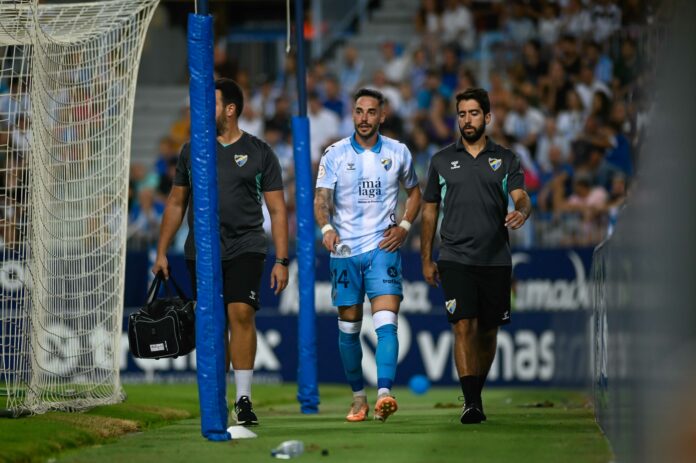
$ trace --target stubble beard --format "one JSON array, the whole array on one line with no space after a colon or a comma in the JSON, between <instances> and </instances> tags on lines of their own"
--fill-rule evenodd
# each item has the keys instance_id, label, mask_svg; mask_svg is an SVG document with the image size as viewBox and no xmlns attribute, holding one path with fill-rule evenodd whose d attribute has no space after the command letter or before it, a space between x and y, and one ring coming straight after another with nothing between
<instances>
[{"instance_id":1,"label":"stubble beard","mask_svg":"<svg viewBox=\"0 0 696 463\"><path fill-rule=\"evenodd\" d=\"M379 125L374 125L376 126L372 126L370 131L369 131L367 135L362 135L359 130L359 126L355 126L355 130L356 136L360 137L361 139L365 141L369 139L378 131L379 127Z\"/></svg>"},{"instance_id":2,"label":"stubble beard","mask_svg":"<svg viewBox=\"0 0 696 463\"><path fill-rule=\"evenodd\" d=\"M227 128L226 119L222 113L217 119L216 117L216 128L217 136L222 136L227 132Z\"/></svg>"},{"instance_id":3,"label":"stubble beard","mask_svg":"<svg viewBox=\"0 0 696 463\"><path fill-rule=\"evenodd\" d=\"M478 141L482 137L485 132L486 128L486 124L485 122L479 127L474 129L473 134L469 135L466 134L465 128L460 128L460 132L464 140L470 143L474 143Z\"/></svg>"}]
</instances>

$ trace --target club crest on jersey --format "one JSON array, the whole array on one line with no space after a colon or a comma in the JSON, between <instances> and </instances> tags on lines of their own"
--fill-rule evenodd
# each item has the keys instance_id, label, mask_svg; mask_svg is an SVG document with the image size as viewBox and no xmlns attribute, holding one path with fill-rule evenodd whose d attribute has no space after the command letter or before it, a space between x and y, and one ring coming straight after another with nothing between
<instances>
[{"instance_id":1,"label":"club crest on jersey","mask_svg":"<svg viewBox=\"0 0 696 463\"><path fill-rule=\"evenodd\" d=\"M454 314L454 313L456 309L456 299L454 299L446 301L446 309L450 314Z\"/></svg>"},{"instance_id":2,"label":"club crest on jersey","mask_svg":"<svg viewBox=\"0 0 696 463\"><path fill-rule=\"evenodd\" d=\"M386 171L389 171L392 166L392 160L389 158L383 158L382 160L381 158L381 163Z\"/></svg>"},{"instance_id":3,"label":"club crest on jersey","mask_svg":"<svg viewBox=\"0 0 696 463\"><path fill-rule=\"evenodd\" d=\"M493 171L497 171L500 167L502 164L502 160L500 159L493 158L489 158L489 164Z\"/></svg>"},{"instance_id":4,"label":"club crest on jersey","mask_svg":"<svg viewBox=\"0 0 696 463\"><path fill-rule=\"evenodd\" d=\"M236 163L239 167L242 167L247 163L248 159L248 155L244 154L239 154L234 156L234 159Z\"/></svg>"}]
</instances>

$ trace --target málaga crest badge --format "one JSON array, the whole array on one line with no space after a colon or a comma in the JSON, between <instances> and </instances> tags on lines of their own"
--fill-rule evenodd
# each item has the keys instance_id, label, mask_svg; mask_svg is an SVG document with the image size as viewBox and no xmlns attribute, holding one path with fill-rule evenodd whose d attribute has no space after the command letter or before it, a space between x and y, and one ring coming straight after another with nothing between
<instances>
[{"instance_id":1,"label":"m\u00e1laga crest badge","mask_svg":"<svg viewBox=\"0 0 696 463\"><path fill-rule=\"evenodd\" d=\"M500 167L502 165L502 161L501 159L493 158L489 158L489 164L493 171L497 171Z\"/></svg>"},{"instance_id":2,"label":"m\u00e1laga crest badge","mask_svg":"<svg viewBox=\"0 0 696 463\"><path fill-rule=\"evenodd\" d=\"M248 160L248 155L244 154L238 154L233 156L236 163L239 167L243 167L246 163Z\"/></svg>"}]
</instances>

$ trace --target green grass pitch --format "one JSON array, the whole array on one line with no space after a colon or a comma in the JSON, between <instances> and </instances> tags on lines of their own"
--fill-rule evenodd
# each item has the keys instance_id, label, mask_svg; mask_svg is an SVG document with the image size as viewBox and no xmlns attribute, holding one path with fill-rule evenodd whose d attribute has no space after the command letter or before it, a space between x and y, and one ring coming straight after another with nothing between
<instances>
[{"instance_id":1,"label":"green grass pitch","mask_svg":"<svg viewBox=\"0 0 696 463\"><path fill-rule=\"evenodd\" d=\"M219 443L209 442L201 436L196 385L126 385L127 401L121 404L96 408L86 413L55 413L17 419L0 419L0 462L169 462L255 462L274 461L269 451L283 440L298 439L305 443L305 453L293 461L303 462L452 463L458 461L519 463L530 462L610 462L612 457L608 444L596 424L586 395L580 392L542 389L489 389L483 394L488 421L480 425L461 425L458 420L461 404L457 399L459 392L456 388L435 388L418 397L405 388L394 389L400 408L385 424L371 420L360 423L348 423L343 420L351 400L348 386L321 385L320 414L303 416L295 399L295 385L272 386L254 385L253 400L261 425L252 429L259 435L257 439L242 439ZM373 405L375 390L368 397Z\"/></svg>"}]
</instances>

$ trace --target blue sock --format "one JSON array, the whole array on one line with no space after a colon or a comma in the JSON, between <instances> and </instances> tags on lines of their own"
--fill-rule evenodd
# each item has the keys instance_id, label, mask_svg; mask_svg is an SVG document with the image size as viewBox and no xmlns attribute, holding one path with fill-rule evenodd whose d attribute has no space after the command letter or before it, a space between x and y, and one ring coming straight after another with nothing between
<instances>
[{"instance_id":1,"label":"blue sock","mask_svg":"<svg viewBox=\"0 0 696 463\"><path fill-rule=\"evenodd\" d=\"M376 331L378 338L376 353L376 358L378 382L378 388L386 388L391 389L395 376L398 357L398 348L399 348L396 325L390 323L377 328Z\"/></svg>"},{"instance_id":2,"label":"blue sock","mask_svg":"<svg viewBox=\"0 0 696 463\"><path fill-rule=\"evenodd\" d=\"M361 363L362 361L362 349L360 341L360 333L347 333L339 330L339 349L346 376L353 392L358 391L364 388L364 383Z\"/></svg>"}]
</instances>

